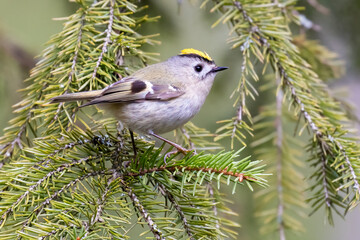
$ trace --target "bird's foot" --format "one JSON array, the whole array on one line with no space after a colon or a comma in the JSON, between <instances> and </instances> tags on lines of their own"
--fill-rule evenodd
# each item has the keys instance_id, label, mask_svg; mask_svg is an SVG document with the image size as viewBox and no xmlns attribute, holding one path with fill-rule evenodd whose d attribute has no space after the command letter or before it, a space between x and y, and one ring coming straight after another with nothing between
<instances>
[{"instance_id":1,"label":"bird's foot","mask_svg":"<svg viewBox=\"0 0 360 240\"><path fill-rule=\"evenodd\" d=\"M190 153L191 152L193 152L193 154L196 154L196 151L195 150L191 150L181 147L180 148L176 148L176 150L174 151L167 152L164 157L164 161L165 165L167 164L166 159L170 157L170 156L178 153L183 153L181 154L186 155Z\"/></svg>"},{"instance_id":2,"label":"bird's foot","mask_svg":"<svg viewBox=\"0 0 360 240\"><path fill-rule=\"evenodd\" d=\"M171 141L156 134L152 132L149 132L149 134L167 143L177 149L175 150L177 151L172 151L165 154L164 159L165 166L167 164L166 159L172 155L177 153L181 153L185 155L193 151L188 149L187 149L183 147L178 144Z\"/></svg>"}]
</instances>

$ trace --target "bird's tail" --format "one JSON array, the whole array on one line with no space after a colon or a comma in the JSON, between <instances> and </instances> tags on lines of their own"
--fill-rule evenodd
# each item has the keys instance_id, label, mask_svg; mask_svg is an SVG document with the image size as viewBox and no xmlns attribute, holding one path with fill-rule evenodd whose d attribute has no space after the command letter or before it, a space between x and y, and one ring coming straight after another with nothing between
<instances>
[{"instance_id":1,"label":"bird's tail","mask_svg":"<svg viewBox=\"0 0 360 240\"><path fill-rule=\"evenodd\" d=\"M55 97L51 99L51 103L66 102L71 101L90 100L91 100L98 97L102 94L103 90L95 90L93 91L82 92L74 93L64 94L60 96Z\"/></svg>"}]
</instances>

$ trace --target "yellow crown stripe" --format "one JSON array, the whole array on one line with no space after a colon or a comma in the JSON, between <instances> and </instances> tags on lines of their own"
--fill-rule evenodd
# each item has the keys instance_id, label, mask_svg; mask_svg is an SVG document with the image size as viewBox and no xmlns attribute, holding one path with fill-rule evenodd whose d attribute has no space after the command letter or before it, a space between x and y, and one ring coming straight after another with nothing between
<instances>
[{"instance_id":1,"label":"yellow crown stripe","mask_svg":"<svg viewBox=\"0 0 360 240\"><path fill-rule=\"evenodd\" d=\"M183 49L180 54L180 55L193 54L197 55L203 58L208 60L209 61L213 61L211 57L205 52L200 51L192 48L186 48L188 49Z\"/></svg>"}]
</instances>

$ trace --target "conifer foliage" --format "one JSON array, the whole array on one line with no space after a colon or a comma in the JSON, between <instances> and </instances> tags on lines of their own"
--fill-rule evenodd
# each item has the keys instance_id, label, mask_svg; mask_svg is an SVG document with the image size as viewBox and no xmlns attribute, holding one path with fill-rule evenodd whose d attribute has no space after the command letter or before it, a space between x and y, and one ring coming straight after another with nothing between
<instances>
[{"instance_id":1,"label":"conifer foliage","mask_svg":"<svg viewBox=\"0 0 360 240\"><path fill-rule=\"evenodd\" d=\"M157 18L142 14L144 8L136 5L138 1L105 0L90 1L77 1L79 7L76 13L64 19L64 30L50 40L39 61L27 81L29 85L24 91L24 99L15 106L17 116L11 121L2 138L0 186L0 239L127 239L135 226L144 226L142 235L162 239L234 237L235 232L229 227L238 225L224 217L231 212L223 203L216 187L222 184L232 184L235 192L236 185L266 184L261 175L262 169L257 162L241 155L241 151L212 154L199 153L186 156L173 156L164 162L165 151L163 147L155 148L153 143L136 137L138 153L136 162L129 132L113 119L104 117L101 111L95 107L88 109L78 108L81 103L49 104L50 98L66 93L100 89L144 66L155 55L141 50L142 45L156 43L152 36L143 36L137 32L141 24L155 22ZM195 134L207 132L190 124L183 129L189 131L183 136L191 137L192 144L197 144L206 149L207 142Z\"/></svg>"},{"instance_id":2,"label":"conifer foliage","mask_svg":"<svg viewBox=\"0 0 360 240\"><path fill-rule=\"evenodd\" d=\"M341 76L341 67L335 55L317 42L309 41L304 37L293 38L289 24L303 26L295 1L261 0L204 0L201 6L217 13L220 18L214 24L224 23L229 25L232 46L239 54L239 66L242 72L238 85L232 95L236 114L234 118L222 120L216 135L189 123L176 133L177 139L196 151L185 156L177 154L163 160L169 150L165 144L156 148L154 142L135 136L138 153L135 157L130 134L119 121L106 117L97 107L79 108L82 102L49 104L51 98L66 93L101 89L143 67L157 54L141 50L144 44L157 44L156 34L144 36L138 32L142 25L155 23L159 17L148 17L143 11L145 7L136 0L76 0L79 9L72 15L64 19L64 30L51 38L27 81L23 100L15 105L16 118L12 119L1 138L0 201L0 239L128 239L133 233L132 229L142 229L141 237L160 239L221 239L236 238L237 223L229 220L230 211L218 190L223 185L231 185L234 194L240 184L252 189L256 185L261 186L262 191L257 191L257 200L260 206L256 214L264 220L263 233L276 232L284 240L288 230L300 231L303 227L298 218L307 206L302 187L296 183L304 180L302 166L311 165L313 173L309 179L308 200L313 211L325 206L330 222L334 211L348 210L358 204L360 191L359 180L359 146L351 131L350 111L343 110L347 104L334 98L326 84L327 79ZM248 99L256 100L266 92L274 99L265 104L258 116L252 117L247 105ZM207 152L219 148L219 144L213 141L230 137L234 151ZM255 157L268 162L269 186L264 178L264 164L243 154L245 148L251 149ZM297 140L288 132L288 125L301 135L307 128L308 134ZM252 81L264 81L263 89L257 89ZM307 156L300 150L306 146ZM262 73L257 67L263 67Z\"/></svg>"}]
</instances>

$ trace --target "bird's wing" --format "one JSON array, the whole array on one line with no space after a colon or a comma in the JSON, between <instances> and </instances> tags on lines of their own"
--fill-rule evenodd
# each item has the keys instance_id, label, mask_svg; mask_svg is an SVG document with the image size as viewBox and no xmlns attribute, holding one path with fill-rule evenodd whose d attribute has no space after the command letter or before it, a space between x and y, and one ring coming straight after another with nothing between
<instances>
[{"instance_id":1,"label":"bird's wing","mask_svg":"<svg viewBox=\"0 0 360 240\"><path fill-rule=\"evenodd\" d=\"M146 100L156 100L163 101L178 97L184 94L184 91L177 87L169 84L154 84L149 81L145 81L130 77L119 81L111 85L104 90L100 96L95 98L82 106L104 103L109 103L126 102Z\"/></svg>"}]
</instances>

